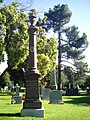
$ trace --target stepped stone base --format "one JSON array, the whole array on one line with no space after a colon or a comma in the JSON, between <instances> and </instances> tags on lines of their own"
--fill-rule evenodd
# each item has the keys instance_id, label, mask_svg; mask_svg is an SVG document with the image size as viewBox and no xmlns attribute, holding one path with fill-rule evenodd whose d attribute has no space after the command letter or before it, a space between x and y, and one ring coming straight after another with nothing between
<instances>
[{"instance_id":1,"label":"stepped stone base","mask_svg":"<svg viewBox=\"0 0 90 120\"><path fill-rule=\"evenodd\" d=\"M44 109L42 108L40 109L21 109L21 116L26 116L39 117L44 117Z\"/></svg>"}]
</instances>

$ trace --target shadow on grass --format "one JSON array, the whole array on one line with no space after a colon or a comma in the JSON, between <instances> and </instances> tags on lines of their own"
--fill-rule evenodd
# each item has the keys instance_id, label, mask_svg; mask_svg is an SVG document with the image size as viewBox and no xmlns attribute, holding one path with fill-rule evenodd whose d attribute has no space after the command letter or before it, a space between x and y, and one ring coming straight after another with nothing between
<instances>
[{"instance_id":1,"label":"shadow on grass","mask_svg":"<svg viewBox=\"0 0 90 120\"><path fill-rule=\"evenodd\" d=\"M90 96L81 96L76 98L75 96L75 98L70 96L70 99L68 96L67 101L63 102L66 103L73 104L86 106L90 106Z\"/></svg>"},{"instance_id":2,"label":"shadow on grass","mask_svg":"<svg viewBox=\"0 0 90 120\"><path fill-rule=\"evenodd\" d=\"M0 113L0 116L4 116L11 117L20 117L22 115L19 113L14 113L16 114L12 113Z\"/></svg>"}]
</instances>

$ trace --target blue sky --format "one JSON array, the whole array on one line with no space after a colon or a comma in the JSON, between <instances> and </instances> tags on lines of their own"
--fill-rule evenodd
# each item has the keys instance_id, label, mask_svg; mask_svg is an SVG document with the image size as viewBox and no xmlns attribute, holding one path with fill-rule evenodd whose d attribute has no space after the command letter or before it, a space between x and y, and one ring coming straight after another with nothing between
<instances>
[{"instance_id":1,"label":"blue sky","mask_svg":"<svg viewBox=\"0 0 90 120\"><path fill-rule=\"evenodd\" d=\"M81 34L85 32L87 35L88 40L90 43L90 32L89 34L90 30L90 0L9 0L5 0L4 4L8 4L14 1L16 1L23 4L24 5L28 6L30 5L30 1L32 2L30 9L35 8L39 14L43 16L43 14L46 10L47 13L50 7L51 8L53 9L54 5L63 4L68 4L68 6L72 13L72 15L69 25L70 26L74 25L77 26ZM90 63L89 61L90 57L89 53L90 49L90 44L85 52L86 58L86 62L88 62L90 68Z\"/></svg>"}]
</instances>

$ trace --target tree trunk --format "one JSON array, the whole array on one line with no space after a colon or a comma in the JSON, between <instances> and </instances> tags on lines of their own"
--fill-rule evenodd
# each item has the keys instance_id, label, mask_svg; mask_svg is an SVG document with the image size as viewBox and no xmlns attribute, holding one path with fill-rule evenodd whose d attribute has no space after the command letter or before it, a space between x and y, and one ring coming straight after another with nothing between
<instances>
[{"instance_id":1,"label":"tree trunk","mask_svg":"<svg viewBox=\"0 0 90 120\"><path fill-rule=\"evenodd\" d=\"M61 74L61 42L60 37L61 39L61 33L59 31L58 36L58 90L61 90L62 89L62 85Z\"/></svg>"}]
</instances>

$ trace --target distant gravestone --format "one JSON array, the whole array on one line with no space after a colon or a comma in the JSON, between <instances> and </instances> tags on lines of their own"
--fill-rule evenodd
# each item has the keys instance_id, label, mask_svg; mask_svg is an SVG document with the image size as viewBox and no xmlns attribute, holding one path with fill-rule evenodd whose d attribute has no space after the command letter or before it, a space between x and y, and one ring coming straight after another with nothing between
<instances>
[{"instance_id":1,"label":"distant gravestone","mask_svg":"<svg viewBox=\"0 0 90 120\"><path fill-rule=\"evenodd\" d=\"M45 88L43 89L42 90L42 99L44 100L48 100L50 97L50 93L51 89L49 88Z\"/></svg>"},{"instance_id":2,"label":"distant gravestone","mask_svg":"<svg viewBox=\"0 0 90 120\"><path fill-rule=\"evenodd\" d=\"M79 90L77 89L66 89L66 94L65 95L69 96L80 95Z\"/></svg>"},{"instance_id":3,"label":"distant gravestone","mask_svg":"<svg viewBox=\"0 0 90 120\"><path fill-rule=\"evenodd\" d=\"M50 104L63 104L62 97L62 93L63 91L61 90L57 90L56 76L56 70L53 70L51 74L52 84L52 90L50 92Z\"/></svg>"},{"instance_id":4,"label":"distant gravestone","mask_svg":"<svg viewBox=\"0 0 90 120\"><path fill-rule=\"evenodd\" d=\"M16 95L19 96L19 91L20 87L17 83L15 87L16 91Z\"/></svg>"},{"instance_id":5,"label":"distant gravestone","mask_svg":"<svg viewBox=\"0 0 90 120\"><path fill-rule=\"evenodd\" d=\"M4 91L8 91L8 86L5 86L4 89Z\"/></svg>"},{"instance_id":6,"label":"distant gravestone","mask_svg":"<svg viewBox=\"0 0 90 120\"><path fill-rule=\"evenodd\" d=\"M1 92L3 92L3 90L5 89L1 88Z\"/></svg>"},{"instance_id":7,"label":"distant gravestone","mask_svg":"<svg viewBox=\"0 0 90 120\"><path fill-rule=\"evenodd\" d=\"M71 83L69 83L69 89L71 89Z\"/></svg>"},{"instance_id":8,"label":"distant gravestone","mask_svg":"<svg viewBox=\"0 0 90 120\"><path fill-rule=\"evenodd\" d=\"M22 102L22 97L20 96L13 96L13 100L15 100L15 104L21 104Z\"/></svg>"},{"instance_id":9,"label":"distant gravestone","mask_svg":"<svg viewBox=\"0 0 90 120\"><path fill-rule=\"evenodd\" d=\"M50 93L50 104L63 104L62 99L62 91L58 90L52 90Z\"/></svg>"},{"instance_id":10,"label":"distant gravestone","mask_svg":"<svg viewBox=\"0 0 90 120\"><path fill-rule=\"evenodd\" d=\"M87 94L90 95L90 88L88 86L86 89Z\"/></svg>"},{"instance_id":11,"label":"distant gravestone","mask_svg":"<svg viewBox=\"0 0 90 120\"><path fill-rule=\"evenodd\" d=\"M11 92L14 92L14 81L11 81L11 88L10 86Z\"/></svg>"},{"instance_id":12,"label":"distant gravestone","mask_svg":"<svg viewBox=\"0 0 90 120\"><path fill-rule=\"evenodd\" d=\"M51 77L52 85L52 89L55 90L57 89L56 76L56 71L54 69L51 73Z\"/></svg>"},{"instance_id":13,"label":"distant gravestone","mask_svg":"<svg viewBox=\"0 0 90 120\"><path fill-rule=\"evenodd\" d=\"M76 95L80 95L80 91L79 93L80 88L79 85L75 85L77 86L73 88L71 83L69 83L69 86L66 90L66 94L64 95L71 96Z\"/></svg>"},{"instance_id":14,"label":"distant gravestone","mask_svg":"<svg viewBox=\"0 0 90 120\"><path fill-rule=\"evenodd\" d=\"M22 102L22 98L23 97L19 96L19 91L20 87L17 83L15 87L16 91L16 94L14 95L12 95L12 101L15 101L15 104L21 104Z\"/></svg>"}]
</instances>

